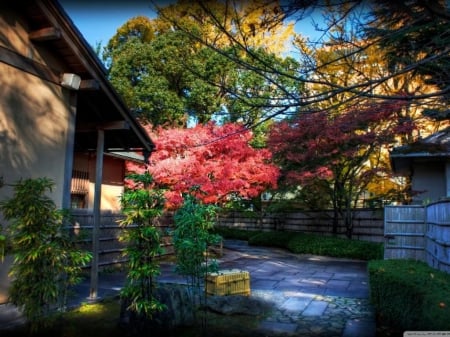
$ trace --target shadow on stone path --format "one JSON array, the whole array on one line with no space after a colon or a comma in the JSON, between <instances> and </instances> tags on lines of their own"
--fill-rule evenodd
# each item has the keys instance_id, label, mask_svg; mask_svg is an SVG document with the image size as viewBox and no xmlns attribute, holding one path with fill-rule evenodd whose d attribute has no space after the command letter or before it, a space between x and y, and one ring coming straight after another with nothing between
<instances>
[{"instance_id":1,"label":"shadow on stone path","mask_svg":"<svg viewBox=\"0 0 450 337\"><path fill-rule=\"evenodd\" d=\"M244 315L230 316L216 316L217 320L223 319L221 332L211 328L207 334L215 337L224 336L248 336L249 332L256 337L269 336L374 337L376 332L374 313L369 301L369 292L367 262L308 255L297 255L281 249L248 246L246 241L224 240L224 255L218 260L220 269L242 269L250 272L251 297L271 305L272 310L257 320ZM98 295L103 298L117 295L124 283L125 274L121 273L101 273L99 277ZM0 326L23 322L23 319L14 307L5 304L0 306ZM166 283L185 283L185 279L174 273L174 263L162 263L159 281ZM89 280L76 287L77 296L68 304L73 306L86 301L89 291ZM247 325L251 325L251 332L243 328Z\"/></svg>"}]
</instances>

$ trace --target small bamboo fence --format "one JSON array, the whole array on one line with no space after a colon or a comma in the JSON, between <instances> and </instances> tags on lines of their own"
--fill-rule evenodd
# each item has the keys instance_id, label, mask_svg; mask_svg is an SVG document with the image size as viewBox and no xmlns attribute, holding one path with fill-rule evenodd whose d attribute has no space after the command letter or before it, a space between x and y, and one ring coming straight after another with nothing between
<instances>
[{"instance_id":1,"label":"small bamboo fence","mask_svg":"<svg viewBox=\"0 0 450 337\"><path fill-rule=\"evenodd\" d=\"M449 200L444 202L441 202L428 206L426 210L426 216L427 228L426 237L427 237L425 249L426 253L426 262L431 266L435 268L446 272L450 272L450 204Z\"/></svg>"}]
</instances>

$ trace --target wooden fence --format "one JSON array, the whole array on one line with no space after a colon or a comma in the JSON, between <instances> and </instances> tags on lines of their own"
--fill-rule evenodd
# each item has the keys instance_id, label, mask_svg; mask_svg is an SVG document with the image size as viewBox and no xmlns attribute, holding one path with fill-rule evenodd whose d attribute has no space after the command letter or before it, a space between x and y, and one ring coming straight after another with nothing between
<instances>
[{"instance_id":1,"label":"wooden fence","mask_svg":"<svg viewBox=\"0 0 450 337\"><path fill-rule=\"evenodd\" d=\"M127 228L132 228L135 226L130 226L126 228L119 226L119 221L124 218L122 214L103 211L100 218L101 220L99 230L99 267L103 267L122 263L127 259L124 259L123 252L125 247L125 243L120 241L119 238ZM94 220L92 210L80 209L74 209L72 212L72 221L73 227L72 232L75 237L76 241L81 249L92 250L92 233ZM160 229L163 233L167 233L171 225L171 216L162 216L159 222ZM162 245L164 249L163 255L173 253L173 248L171 244L169 236L165 235L162 239Z\"/></svg>"},{"instance_id":2,"label":"wooden fence","mask_svg":"<svg viewBox=\"0 0 450 337\"><path fill-rule=\"evenodd\" d=\"M221 214L217 222L217 226L224 226L241 229L252 230L262 230L267 231L271 230L305 232L326 235L332 235L332 211L311 211L309 212L297 212L264 214L264 216L255 216L255 214L233 212ZM124 243L119 241L119 237L125 229L119 226L118 222L124 217L120 213L102 212L99 233L99 268L124 262L123 252L125 247ZM378 242L383 242L383 209L358 209L353 212L354 230L353 238L355 239ZM92 250L93 213L89 210L81 209L73 209L72 214L73 231L80 248ZM173 214L167 213L160 220L160 229L167 234L173 226ZM165 235L163 239L164 254L173 254L173 248L169 235ZM345 237L345 226L340 222L338 228L339 236Z\"/></svg>"},{"instance_id":3,"label":"wooden fence","mask_svg":"<svg viewBox=\"0 0 450 337\"><path fill-rule=\"evenodd\" d=\"M431 266L435 268L446 272L450 272L450 201L444 201L429 205L426 209L426 216L427 228L426 237L427 237L425 249L426 253L426 262Z\"/></svg>"},{"instance_id":4,"label":"wooden fence","mask_svg":"<svg viewBox=\"0 0 450 337\"><path fill-rule=\"evenodd\" d=\"M385 259L412 259L426 262L431 266L435 268L446 272L450 272L450 200L435 203L425 206L385 206L385 235L386 239L385 248Z\"/></svg>"},{"instance_id":5,"label":"wooden fence","mask_svg":"<svg viewBox=\"0 0 450 337\"><path fill-rule=\"evenodd\" d=\"M413 205L408 205L404 206L385 206L384 224L386 242L384 255L385 259L406 259L425 260L425 235L426 229L425 214L425 210L423 206Z\"/></svg>"},{"instance_id":6,"label":"wooden fence","mask_svg":"<svg viewBox=\"0 0 450 337\"><path fill-rule=\"evenodd\" d=\"M332 235L332 220L333 216L332 211L297 211L296 212L270 213L259 217L255 215L250 216L245 213L233 212L223 214L218 221L217 225L240 229L251 230L260 230L267 231L271 230L301 232L312 233L324 235ZM377 242L384 242L383 219L383 209L356 209L352 211L353 225L353 239ZM338 236L342 237L346 237L346 229L344 223L340 220L338 224Z\"/></svg>"},{"instance_id":7,"label":"wooden fence","mask_svg":"<svg viewBox=\"0 0 450 337\"><path fill-rule=\"evenodd\" d=\"M413 259L427 262L431 266L444 271L450 272L450 201L443 201L425 206L416 205L400 206L386 206L382 209L357 209L353 211L353 239L377 242L385 242L385 259ZM324 235L332 235L332 211L311 211L299 212L292 212L264 214L258 217L256 213L247 213L231 212L222 214L217 221L217 226L223 226L240 229L269 231L273 230L314 233ZM124 243L119 242L118 238L123 230L117 223L123 217L119 213L103 212L101 218L99 241L99 266L106 266L123 262L123 255ZM91 211L83 210L73 210L73 232L82 247L90 250L92 246L92 233L93 215ZM166 233L173 227L172 214L165 214L160 221L161 230ZM173 254L173 249L170 238L167 234L163 240L165 254ZM338 227L338 236L345 237L346 228L340 220Z\"/></svg>"}]
</instances>

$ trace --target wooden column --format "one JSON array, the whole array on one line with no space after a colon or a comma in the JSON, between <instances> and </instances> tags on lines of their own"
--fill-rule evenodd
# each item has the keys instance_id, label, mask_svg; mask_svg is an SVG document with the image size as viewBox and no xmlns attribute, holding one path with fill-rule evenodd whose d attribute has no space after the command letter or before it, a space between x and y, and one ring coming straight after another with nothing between
<instances>
[{"instance_id":1,"label":"wooden column","mask_svg":"<svg viewBox=\"0 0 450 337\"><path fill-rule=\"evenodd\" d=\"M450 164L448 161L445 165L445 170L446 188L446 193L445 197L450 197Z\"/></svg>"},{"instance_id":2,"label":"wooden column","mask_svg":"<svg viewBox=\"0 0 450 337\"><path fill-rule=\"evenodd\" d=\"M75 127L76 123L77 101L77 92L73 91L68 91L67 95L69 103L68 114L68 126L66 139L65 164L65 169L63 186L62 209L71 209L71 190L72 174L74 158L74 149Z\"/></svg>"},{"instance_id":3,"label":"wooden column","mask_svg":"<svg viewBox=\"0 0 450 337\"><path fill-rule=\"evenodd\" d=\"M93 221L94 219L92 234L92 252L93 256L91 264L90 294L89 297L90 300L98 300L98 280L99 258L99 239L100 215L101 193L103 170L104 141L104 130L98 130L97 139L96 166L95 187L94 192L93 215Z\"/></svg>"}]
</instances>

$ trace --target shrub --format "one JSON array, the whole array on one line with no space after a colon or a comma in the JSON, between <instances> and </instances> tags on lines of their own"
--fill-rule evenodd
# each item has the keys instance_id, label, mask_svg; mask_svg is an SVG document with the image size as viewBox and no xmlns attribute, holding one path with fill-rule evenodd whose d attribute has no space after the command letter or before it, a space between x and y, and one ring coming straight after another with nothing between
<instances>
[{"instance_id":1,"label":"shrub","mask_svg":"<svg viewBox=\"0 0 450 337\"><path fill-rule=\"evenodd\" d=\"M369 262L368 267L370 280L371 300L375 308L380 323L403 330L450 330L450 302L450 275L436 270L421 262L409 260L375 260Z\"/></svg>"},{"instance_id":2,"label":"shrub","mask_svg":"<svg viewBox=\"0 0 450 337\"><path fill-rule=\"evenodd\" d=\"M292 237L294 233L284 232L270 231L268 232L261 232L252 236L248 241L249 245L262 246L278 247L283 248L287 248L286 244Z\"/></svg>"},{"instance_id":3,"label":"shrub","mask_svg":"<svg viewBox=\"0 0 450 337\"><path fill-rule=\"evenodd\" d=\"M129 304L128 309L146 318L151 318L153 314L164 309L163 305L156 299L154 290L157 276L160 272L159 263L156 258L162 253L161 244L161 233L155 225L157 220L161 216L164 204L163 191L153 188L153 178L147 171L144 174L131 174L127 177L134 183L133 188L127 188L121 197L122 210L125 216L123 220L119 221L120 226L128 229L121 234L120 240L126 243L124 254L129 260L127 264L127 277L125 286L121 291L121 295L125 303Z\"/></svg>"},{"instance_id":4,"label":"shrub","mask_svg":"<svg viewBox=\"0 0 450 337\"><path fill-rule=\"evenodd\" d=\"M216 218L217 210L217 206L203 204L192 195L185 195L183 204L176 212L174 216L175 226L173 233L173 243L175 251L176 261L176 269L178 273L187 277L190 290L199 292L201 284L208 272L217 271L217 263L214 261L209 262L208 257L205 253L209 246L218 244L221 239L218 235L211 233Z\"/></svg>"},{"instance_id":5,"label":"shrub","mask_svg":"<svg viewBox=\"0 0 450 337\"><path fill-rule=\"evenodd\" d=\"M66 225L69 220L69 213L65 210L57 209L55 203L47 194L52 191L54 185L53 181L47 178L21 180L14 185L14 194L10 199L0 202L0 208L5 219L10 221L8 229L8 234L14 259L10 272L12 282L9 291L10 301L21 309L27 319L32 332L51 323L55 312L64 310L69 287L81 282L81 267L88 263L91 258L91 254L77 249L69 234Z\"/></svg>"},{"instance_id":6,"label":"shrub","mask_svg":"<svg viewBox=\"0 0 450 337\"><path fill-rule=\"evenodd\" d=\"M364 260L379 259L383 257L383 245L379 243L340 238L295 232L284 232L271 231L267 232L260 232L250 237L248 241L250 245L268 246L285 248L294 253L299 254L310 254L344 258L350 258Z\"/></svg>"},{"instance_id":7,"label":"shrub","mask_svg":"<svg viewBox=\"0 0 450 337\"><path fill-rule=\"evenodd\" d=\"M242 229L226 227L227 226L215 226L212 231L212 232L217 234L226 239L247 240L248 240L253 236L261 232L259 231L251 231Z\"/></svg>"},{"instance_id":8,"label":"shrub","mask_svg":"<svg viewBox=\"0 0 450 337\"><path fill-rule=\"evenodd\" d=\"M379 243L365 241L353 240L328 236L324 236L312 234L300 233L296 235L291 235L291 239L287 243L287 248L291 251L298 254L310 254L334 257L348 258L364 260L379 259L383 257L383 245Z\"/></svg>"}]
</instances>

